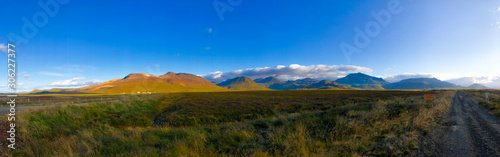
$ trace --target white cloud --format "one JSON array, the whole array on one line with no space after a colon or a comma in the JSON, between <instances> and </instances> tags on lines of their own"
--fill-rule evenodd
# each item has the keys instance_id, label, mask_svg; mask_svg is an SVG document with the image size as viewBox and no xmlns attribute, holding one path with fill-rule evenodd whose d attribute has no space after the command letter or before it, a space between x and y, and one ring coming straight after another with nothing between
<instances>
[{"instance_id":1,"label":"white cloud","mask_svg":"<svg viewBox=\"0 0 500 157\"><path fill-rule=\"evenodd\" d=\"M51 76L60 76L58 77L70 76L67 74L57 73L49 72L39 72L39 74Z\"/></svg>"},{"instance_id":2,"label":"white cloud","mask_svg":"<svg viewBox=\"0 0 500 157\"><path fill-rule=\"evenodd\" d=\"M292 64L288 66L279 65L275 67L253 68L236 70L229 72L224 72L218 71L207 74L201 76L211 81L219 82L227 79L231 79L240 76L245 76L249 77L253 79L258 78L263 78L273 76L281 80L293 80L307 78L324 79L335 80L342 76L344 76L351 72L358 72L371 73L372 69L364 67L348 65L315 65L305 66L296 64Z\"/></svg>"},{"instance_id":3,"label":"white cloud","mask_svg":"<svg viewBox=\"0 0 500 157\"><path fill-rule=\"evenodd\" d=\"M48 72L46 71L38 72L39 74L49 76L67 77L76 76L80 76L85 75L88 71L92 71L96 69L98 69L97 68L93 66L83 65L63 65L65 66L54 67L50 67L55 71L53 72Z\"/></svg>"},{"instance_id":4,"label":"white cloud","mask_svg":"<svg viewBox=\"0 0 500 157\"><path fill-rule=\"evenodd\" d=\"M83 77L77 77L70 79L66 80L62 80L53 82L48 84L48 86L57 87L69 87L84 86L96 84L100 83L102 82L98 80L82 81L86 79Z\"/></svg>"},{"instance_id":5,"label":"white cloud","mask_svg":"<svg viewBox=\"0 0 500 157\"><path fill-rule=\"evenodd\" d=\"M53 68L56 70L72 73L82 73L90 70L94 70L97 69L93 66L83 65L63 65L65 66L55 67Z\"/></svg>"},{"instance_id":6,"label":"white cloud","mask_svg":"<svg viewBox=\"0 0 500 157\"><path fill-rule=\"evenodd\" d=\"M22 77L27 78L31 75L28 74L24 74L23 76L22 74Z\"/></svg>"},{"instance_id":7,"label":"white cloud","mask_svg":"<svg viewBox=\"0 0 500 157\"><path fill-rule=\"evenodd\" d=\"M7 45L3 43L0 43L0 51L3 52L7 53L8 49L7 51Z\"/></svg>"}]
</instances>

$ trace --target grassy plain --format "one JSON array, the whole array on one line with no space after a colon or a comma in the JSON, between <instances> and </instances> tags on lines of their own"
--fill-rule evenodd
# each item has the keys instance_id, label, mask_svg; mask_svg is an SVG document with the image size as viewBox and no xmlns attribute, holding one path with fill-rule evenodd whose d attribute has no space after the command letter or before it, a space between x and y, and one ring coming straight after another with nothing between
<instances>
[{"instance_id":1,"label":"grassy plain","mask_svg":"<svg viewBox=\"0 0 500 157\"><path fill-rule=\"evenodd\" d=\"M35 106L58 105L72 104L81 103L89 103L107 101L120 99L120 97L125 95L111 94L107 95L99 94L50 94L36 95L25 94L21 95L18 95L16 101L16 106ZM0 95L0 107L9 105L5 103L9 100L6 95Z\"/></svg>"},{"instance_id":2,"label":"grassy plain","mask_svg":"<svg viewBox=\"0 0 500 157\"><path fill-rule=\"evenodd\" d=\"M381 156L394 155L398 156L409 155L423 145L419 138L426 135L436 122L450 106L450 99L454 92L441 90L429 91L348 90L299 90L295 91L250 91L228 92L184 93L121 96L118 101L100 103L84 106L68 106L29 112L18 115L19 136L23 139L16 150L7 152L8 156ZM430 102L423 104L423 93L435 93L438 99L435 104Z\"/></svg>"}]
</instances>

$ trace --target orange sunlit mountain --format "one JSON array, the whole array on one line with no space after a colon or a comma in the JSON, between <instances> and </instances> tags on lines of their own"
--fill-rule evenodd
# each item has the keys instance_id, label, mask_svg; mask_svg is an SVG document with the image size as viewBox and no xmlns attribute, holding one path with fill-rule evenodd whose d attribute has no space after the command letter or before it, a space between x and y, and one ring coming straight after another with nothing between
<instances>
[{"instance_id":1,"label":"orange sunlit mountain","mask_svg":"<svg viewBox=\"0 0 500 157\"><path fill-rule=\"evenodd\" d=\"M115 79L105 82L98 84L83 87L75 89L62 89L40 90L36 90L30 93L35 94L54 94L77 93L122 93L127 94L165 92L176 92L199 91L213 91L224 90L223 88L219 87L215 84L201 77L192 74L182 73L177 73L169 72L160 76L155 75L140 73L133 73L128 75L121 79Z\"/></svg>"}]
</instances>

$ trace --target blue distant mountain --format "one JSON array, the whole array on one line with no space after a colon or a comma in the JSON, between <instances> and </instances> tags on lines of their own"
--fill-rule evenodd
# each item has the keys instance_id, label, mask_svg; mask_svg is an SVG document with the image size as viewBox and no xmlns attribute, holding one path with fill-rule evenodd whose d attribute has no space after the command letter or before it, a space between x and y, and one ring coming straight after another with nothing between
<instances>
[{"instance_id":1,"label":"blue distant mountain","mask_svg":"<svg viewBox=\"0 0 500 157\"><path fill-rule=\"evenodd\" d=\"M375 77L370 76L362 73L353 73L348 75L347 76L336 80L335 82L354 88L365 89L383 89L383 87L381 87L390 83L381 78Z\"/></svg>"},{"instance_id":2,"label":"blue distant mountain","mask_svg":"<svg viewBox=\"0 0 500 157\"><path fill-rule=\"evenodd\" d=\"M383 88L388 89L431 89L450 88L460 88L460 86L447 82L439 80L435 78L410 78L412 79L407 79L397 82L389 84L383 86Z\"/></svg>"}]
</instances>

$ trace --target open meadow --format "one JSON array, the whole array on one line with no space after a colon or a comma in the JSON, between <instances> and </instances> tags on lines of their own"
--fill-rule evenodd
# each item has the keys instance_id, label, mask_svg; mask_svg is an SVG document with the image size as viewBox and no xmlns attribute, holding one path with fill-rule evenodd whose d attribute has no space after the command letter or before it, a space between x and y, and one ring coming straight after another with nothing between
<instances>
[{"instance_id":1,"label":"open meadow","mask_svg":"<svg viewBox=\"0 0 500 157\"><path fill-rule=\"evenodd\" d=\"M398 156L428 153L423 148L432 146L432 142L427 141L422 137L428 134L450 107L451 98L456 91L440 90L423 91L373 90L315 90L271 91L205 92L110 96L113 101L94 102L84 106L71 105L21 112L17 116L19 142L15 150L3 150L7 156L388 156ZM423 103L423 94L432 94L437 96L436 103ZM66 99L73 100L85 96L77 96ZM60 100L66 100L63 96Z\"/></svg>"}]
</instances>

